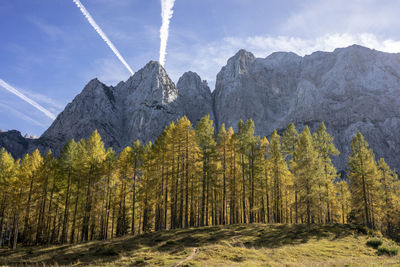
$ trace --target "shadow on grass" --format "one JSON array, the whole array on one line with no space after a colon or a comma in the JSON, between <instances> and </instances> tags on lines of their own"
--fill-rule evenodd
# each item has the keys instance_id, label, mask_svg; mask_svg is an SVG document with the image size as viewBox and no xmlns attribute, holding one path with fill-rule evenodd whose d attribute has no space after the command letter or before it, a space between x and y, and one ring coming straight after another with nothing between
<instances>
[{"instance_id":1,"label":"shadow on grass","mask_svg":"<svg viewBox=\"0 0 400 267\"><path fill-rule=\"evenodd\" d=\"M267 230L263 230L259 231L257 238L249 242L243 243L247 247L256 247L275 248L280 247L286 245L297 245L303 243L307 243L311 239L338 239L343 238L347 236L353 235L356 229L348 225L333 225L312 225L308 227L305 225L281 225L274 227L274 229Z\"/></svg>"},{"instance_id":2,"label":"shadow on grass","mask_svg":"<svg viewBox=\"0 0 400 267\"><path fill-rule=\"evenodd\" d=\"M158 248L159 251L167 252L170 250L176 250L182 247L200 247L204 245L216 243L223 241L230 241L232 246L239 246L259 248L275 248L287 245L294 245L308 242L311 239L339 239L356 233L356 227L348 225L333 224L325 225L312 225L308 227L305 225L273 225L252 224L248 225L237 225L206 227L199 229L178 230L174 239L165 243Z\"/></svg>"},{"instance_id":3,"label":"shadow on grass","mask_svg":"<svg viewBox=\"0 0 400 267\"><path fill-rule=\"evenodd\" d=\"M67 265L79 262L84 265L95 261L100 263L106 263L114 261L121 257L125 253L129 252L133 253L139 249L144 248L154 252L162 252L172 254L178 253L189 247L201 247L206 245L224 242L228 242L231 246L235 246L261 248L277 248L286 245L294 245L308 242L311 239L339 239L347 236L356 234L357 230L356 226L335 224L323 225L312 225L308 227L305 225L279 225L249 224L247 225L236 225L218 226L162 231L135 236L128 236L108 241L96 241L75 245L68 245L49 247L34 247L22 248L15 251L11 250L0 250L0 264L20 266L24 264L32 265L38 263L49 265Z\"/></svg>"}]
</instances>

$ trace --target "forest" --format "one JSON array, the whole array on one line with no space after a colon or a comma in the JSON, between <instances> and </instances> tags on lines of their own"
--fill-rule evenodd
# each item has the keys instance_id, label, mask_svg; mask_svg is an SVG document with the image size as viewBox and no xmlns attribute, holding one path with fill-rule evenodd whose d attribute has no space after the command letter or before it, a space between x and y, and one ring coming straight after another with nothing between
<instances>
[{"instance_id":1,"label":"forest","mask_svg":"<svg viewBox=\"0 0 400 267\"><path fill-rule=\"evenodd\" d=\"M259 223L274 224L355 224L377 230L394 239L400 239L400 183L397 175L382 158L378 160L360 132L353 136L346 175L340 175L331 160L339 153L323 122L313 134L307 126L300 134L292 123L280 136L276 130L268 138L255 136L255 127L252 120L238 122L236 133L231 126L228 130L223 124L217 131L208 115L200 120L195 128L186 117L169 124L153 143L141 144L138 140L127 147L118 155L112 148L106 149L98 132L94 131L89 140L69 141L56 158L50 150L42 156L38 149L20 159L15 159L4 148L0 150L0 245L9 247L86 242L92 240L106 240L127 235L136 235L153 231L214 225Z\"/></svg>"}]
</instances>

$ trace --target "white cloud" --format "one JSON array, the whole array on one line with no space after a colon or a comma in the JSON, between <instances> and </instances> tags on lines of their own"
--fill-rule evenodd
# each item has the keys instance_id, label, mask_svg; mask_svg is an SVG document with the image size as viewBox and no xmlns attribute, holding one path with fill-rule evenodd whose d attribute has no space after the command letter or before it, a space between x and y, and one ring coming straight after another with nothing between
<instances>
[{"instance_id":1,"label":"white cloud","mask_svg":"<svg viewBox=\"0 0 400 267\"><path fill-rule=\"evenodd\" d=\"M288 51L296 53L302 56L317 51L332 51L336 48L345 47L356 44L376 49L381 51L395 53L400 52L400 40L398 41L390 39L384 39L370 33L356 34L350 34L346 33L342 34L337 33L335 34L328 34L315 38L311 38L309 39L284 36L273 37L265 36L267 37L260 36L250 37L246 39L234 38L226 38L227 42L236 47L241 44L247 49L259 56L264 56L276 51Z\"/></svg>"},{"instance_id":2,"label":"white cloud","mask_svg":"<svg viewBox=\"0 0 400 267\"><path fill-rule=\"evenodd\" d=\"M400 9L400 1L394 0L334 0L322 0L318 1L312 0L301 0L300 7L293 11L293 12L282 25L279 32L293 36L305 36L312 37L339 32L353 33L370 32L382 34L386 34L392 29L398 29L400 26L400 22L398 18L398 13Z\"/></svg>"},{"instance_id":3,"label":"white cloud","mask_svg":"<svg viewBox=\"0 0 400 267\"><path fill-rule=\"evenodd\" d=\"M243 48L253 53L258 57L265 57L274 52L280 51L293 52L302 56L309 54L316 51L332 51L336 48L345 47L349 46L353 44L357 44L382 51L395 53L400 52L400 40L386 39L382 38L370 33L356 34L340 33L328 34L314 38L299 38L287 36L255 36L246 38L230 37L221 40L206 44L196 44L190 47L174 47L170 52L170 59L167 70L175 82L186 71L191 70L196 72L204 79L208 80L212 91L217 74L227 61L231 57L239 50Z\"/></svg>"}]
</instances>

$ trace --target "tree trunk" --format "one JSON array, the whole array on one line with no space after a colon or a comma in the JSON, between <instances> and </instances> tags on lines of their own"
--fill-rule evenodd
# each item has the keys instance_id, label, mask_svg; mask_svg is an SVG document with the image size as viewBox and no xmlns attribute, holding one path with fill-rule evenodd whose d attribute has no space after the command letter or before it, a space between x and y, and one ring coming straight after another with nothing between
<instances>
[{"instance_id":1,"label":"tree trunk","mask_svg":"<svg viewBox=\"0 0 400 267\"><path fill-rule=\"evenodd\" d=\"M206 158L203 154L203 173L202 190L201 208L201 213L200 226L204 226L205 224L205 201L206 183Z\"/></svg>"},{"instance_id":2,"label":"tree trunk","mask_svg":"<svg viewBox=\"0 0 400 267\"><path fill-rule=\"evenodd\" d=\"M28 199L26 205L26 212L24 221L23 238L24 242L28 242L28 235L29 235L31 231L30 232L31 227L29 223L30 211L32 194L34 178L34 176L32 173L31 177L29 190Z\"/></svg>"},{"instance_id":3,"label":"tree trunk","mask_svg":"<svg viewBox=\"0 0 400 267\"><path fill-rule=\"evenodd\" d=\"M62 230L61 239L61 243L63 244L67 242L68 230L68 225L69 207L69 201L70 195L69 197L70 192L71 174L71 168L69 168L68 174L67 187L64 212L64 217Z\"/></svg>"},{"instance_id":4,"label":"tree trunk","mask_svg":"<svg viewBox=\"0 0 400 267\"><path fill-rule=\"evenodd\" d=\"M134 235L135 233L135 214L136 196L136 186L137 168L138 161L139 160L135 159L134 164L134 173L133 180L132 197L132 213L131 230L131 234Z\"/></svg>"},{"instance_id":5,"label":"tree trunk","mask_svg":"<svg viewBox=\"0 0 400 267\"><path fill-rule=\"evenodd\" d=\"M75 228L77 215L78 205L80 193L80 189L81 179L79 179L78 184L76 191L75 202L74 212L72 225L70 239L70 243L73 244L75 239Z\"/></svg>"},{"instance_id":6,"label":"tree trunk","mask_svg":"<svg viewBox=\"0 0 400 267\"><path fill-rule=\"evenodd\" d=\"M47 174L46 177L43 188L42 193L42 198L41 202L40 211L38 222L37 232L36 237L36 244L42 243L43 242L42 238L43 234L45 211L47 196L48 176Z\"/></svg>"},{"instance_id":7,"label":"tree trunk","mask_svg":"<svg viewBox=\"0 0 400 267\"><path fill-rule=\"evenodd\" d=\"M186 152L185 159L186 163L185 168L185 185L186 183L185 190L185 221L184 226L186 229L189 225L189 217L188 219L189 213L188 209L189 203L189 129L187 129L186 132Z\"/></svg>"},{"instance_id":8,"label":"tree trunk","mask_svg":"<svg viewBox=\"0 0 400 267\"><path fill-rule=\"evenodd\" d=\"M246 188L245 181L245 168L244 157L242 153L241 157L242 169L242 201L243 223L246 224L246 193L245 186Z\"/></svg>"},{"instance_id":9,"label":"tree trunk","mask_svg":"<svg viewBox=\"0 0 400 267\"><path fill-rule=\"evenodd\" d=\"M46 241L48 244L51 240L50 239L51 219L51 213L53 201L54 192L55 188L55 178L53 178L53 183L51 191L50 196L49 204L47 221L46 226Z\"/></svg>"},{"instance_id":10,"label":"tree trunk","mask_svg":"<svg viewBox=\"0 0 400 267\"><path fill-rule=\"evenodd\" d=\"M224 139L223 161L223 190L222 207L222 222L221 222L224 226L226 223L226 142Z\"/></svg>"}]
</instances>

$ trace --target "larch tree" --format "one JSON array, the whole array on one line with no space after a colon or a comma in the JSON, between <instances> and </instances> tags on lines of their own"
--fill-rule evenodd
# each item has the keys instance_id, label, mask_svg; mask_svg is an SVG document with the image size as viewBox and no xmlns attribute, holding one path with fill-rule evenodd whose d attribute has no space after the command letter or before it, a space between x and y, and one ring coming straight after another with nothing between
<instances>
[{"instance_id":1,"label":"larch tree","mask_svg":"<svg viewBox=\"0 0 400 267\"><path fill-rule=\"evenodd\" d=\"M61 152L59 162L59 168L65 181L66 181L64 209L64 216L62 226L61 243L66 243L68 239L68 228L69 218L70 204L72 181L76 176L76 172L79 155L78 152L78 145L74 140L70 140Z\"/></svg>"},{"instance_id":2,"label":"larch tree","mask_svg":"<svg viewBox=\"0 0 400 267\"><path fill-rule=\"evenodd\" d=\"M320 183L320 179L321 175L320 170L320 160L318 156L318 152L315 150L310 130L307 125L300 136L295 149L291 166L295 178L297 189L299 193L300 199L299 203L306 216L303 220L305 219L307 225L316 222L315 218L317 206L319 199L317 190Z\"/></svg>"},{"instance_id":3,"label":"larch tree","mask_svg":"<svg viewBox=\"0 0 400 267\"><path fill-rule=\"evenodd\" d=\"M116 236L122 236L128 233L129 227L129 222L127 202L127 198L129 191L129 184L132 179L133 175L133 168L131 156L132 156L132 148L128 145L121 153L119 159L117 163L118 169L118 194L117 192L118 198L118 210L116 230Z\"/></svg>"},{"instance_id":4,"label":"larch tree","mask_svg":"<svg viewBox=\"0 0 400 267\"><path fill-rule=\"evenodd\" d=\"M338 221L344 223L342 224L347 223L349 213L351 209L351 194L349 189L349 185L345 180L341 180L336 182L335 187L337 202L338 203L340 212L339 213L339 219Z\"/></svg>"},{"instance_id":5,"label":"larch tree","mask_svg":"<svg viewBox=\"0 0 400 267\"><path fill-rule=\"evenodd\" d=\"M115 152L112 148L109 148L106 153L106 156L104 164L106 176L105 189L105 198L103 199L102 206L100 234L100 239L108 239L109 235L109 229L111 213L112 207L114 207L113 203L116 180L117 164L118 160L117 156ZM111 233L113 230L111 228ZM112 232L111 235L112 237Z\"/></svg>"},{"instance_id":6,"label":"larch tree","mask_svg":"<svg viewBox=\"0 0 400 267\"><path fill-rule=\"evenodd\" d=\"M269 177L266 183L270 182L268 188L271 201L271 214L266 215L270 218L272 218L272 222L279 223L284 223L284 212L283 208L284 204L284 196L287 196L287 192L292 183L292 177L282 153L280 136L278 135L277 131L274 131L270 138L269 150L267 164L268 168L267 170ZM269 199L269 196L266 197Z\"/></svg>"},{"instance_id":7,"label":"larch tree","mask_svg":"<svg viewBox=\"0 0 400 267\"><path fill-rule=\"evenodd\" d=\"M320 210L325 212L326 215L324 216L320 213L320 220L323 220L328 223L332 222L332 215L333 207L335 204L335 192L333 183L338 176L337 171L332 162L331 157L339 155L339 152L335 146L333 142L333 137L326 131L326 127L323 121L317 131L313 135L313 139L316 150L320 159L322 176L321 177L321 184L322 188L319 190L321 194L320 199ZM323 203L325 203L325 208L323 204Z\"/></svg>"},{"instance_id":8,"label":"larch tree","mask_svg":"<svg viewBox=\"0 0 400 267\"><path fill-rule=\"evenodd\" d=\"M52 153L50 149L46 154L44 158L43 164L41 170L40 178L41 190L39 194L40 196L39 209L39 213L37 222L36 237L36 244L42 244L48 241L49 233L45 226L45 222L49 220L50 214L48 211L46 215L46 209L50 180L55 180L55 177L59 169L57 165L57 162Z\"/></svg>"},{"instance_id":9,"label":"larch tree","mask_svg":"<svg viewBox=\"0 0 400 267\"><path fill-rule=\"evenodd\" d=\"M141 172L141 168L143 164L144 158L144 150L142 145L139 140L137 140L132 144L131 155L131 162L133 174L132 179L132 200L131 229L131 234L135 234L136 208L137 181L140 177Z\"/></svg>"},{"instance_id":10,"label":"larch tree","mask_svg":"<svg viewBox=\"0 0 400 267\"><path fill-rule=\"evenodd\" d=\"M296 146L297 143L299 138L299 134L294 124L295 123L290 123L289 125L284 132L282 136L282 152L285 158L288 162L292 160Z\"/></svg>"},{"instance_id":11,"label":"larch tree","mask_svg":"<svg viewBox=\"0 0 400 267\"><path fill-rule=\"evenodd\" d=\"M23 232L22 236L25 243L29 243L32 241L33 229L31 221L31 210L34 206L33 204L35 200L34 196L37 192L39 179L40 179L40 169L43 163L43 159L38 149L37 149L30 155L26 155L21 162L21 170L20 174L26 185L27 192L25 194L26 198L25 207L24 221L23 228Z\"/></svg>"},{"instance_id":12,"label":"larch tree","mask_svg":"<svg viewBox=\"0 0 400 267\"><path fill-rule=\"evenodd\" d=\"M271 216L270 215L270 182L271 180L270 175L270 171L268 162L270 146L270 142L268 141L267 137L263 137L260 142L260 160L263 164L261 170L260 181L261 201L260 220L264 223L270 223Z\"/></svg>"},{"instance_id":13,"label":"larch tree","mask_svg":"<svg viewBox=\"0 0 400 267\"><path fill-rule=\"evenodd\" d=\"M238 195L239 197L238 190L239 186L238 185L239 163L238 142L238 137L235 133L232 127L230 127L227 134L228 136L228 152L229 184L229 191L230 195L229 199L230 219L230 224L234 224L239 223L239 210Z\"/></svg>"},{"instance_id":14,"label":"larch tree","mask_svg":"<svg viewBox=\"0 0 400 267\"><path fill-rule=\"evenodd\" d=\"M27 245L42 245L83 242L96 239L103 240L125 235L168 229L239 223L358 223L378 229L386 235L395 238L400 237L400 183L396 174L382 158L376 164L373 152L359 132L352 140L352 150L348 160L348 179L339 179L331 158L339 153L333 143L333 137L327 132L324 124L312 135L307 126L299 136L294 124L290 124L281 138L276 130L268 139L255 136L254 121L238 122L238 133L222 124L217 134L208 115L200 120L195 130L186 116L170 123L153 143L142 145L138 140L118 154L110 147L106 152L100 136L96 130L88 140L82 139L78 142L72 140L62 149L58 159L49 151L42 157L38 150L16 161L8 152L0 148L0 243L15 249L19 241Z\"/></svg>"},{"instance_id":15,"label":"larch tree","mask_svg":"<svg viewBox=\"0 0 400 267\"><path fill-rule=\"evenodd\" d=\"M201 158L202 162L202 180L201 201L200 208L201 206L201 211L200 226L208 225L209 218L208 217L208 205L210 192L209 185L212 173L212 168L213 166L212 161L215 154L216 144L214 137L214 130L213 121L209 119L209 114L201 119L196 128L196 139L200 149Z\"/></svg>"},{"instance_id":16,"label":"larch tree","mask_svg":"<svg viewBox=\"0 0 400 267\"><path fill-rule=\"evenodd\" d=\"M78 224L79 219L83 213L82 211L83 201L83 196L82 196L84 189L84 178L87 177L86 159L87 159L86 141L82 138L77 144L77 152L78 158L76 158L77 161L75 167L76 176L72 177L72 182L73 194L71 198L73 202L72 221L70 237L70 243L73 243L79 241L78 238L79 229Z\"/></svg>"},{"instance_id":17,"label":"larch tree","mask_svg":"<svg viewBox=\"0 0 400 267\"><path fill-rule=\"evenodd\" d=\"M81 239L84 241L92 240L94 236L95 226L96 220L95 215L93 212L93 203L95 203L94 198L97 196L94 194L96 184L99 180L102 175L103 168L103 164L106 155L104 145L99 134L97 130L95 130L90 137L86 143L86 151L87 155L84 159L84 164L86 168L86 175L87 173L86 181L87 185L86 186L85 205L83 218Z\"/></svg>"},{"instance_id":18,"label":"larch tree","mask_svg":"<svg viewBox=\"0 0 400 267\"><path fill-rule=\"evenodd\" d=\"M357 132L353 138L351 144L351 152L348 159L349 171L348 175L350 182L352 197L352 209L355 221L361 223L370 228L374 227L377 213L376 211L376 207L379 197L379 173L374 154L360 132Z\"/></svg>"},{"instance_id":19,"label":"larch tree","mask_svg":"<svg viewBox=\"0 0 400 267\"><path fill-rule=\"evenodd\" d=\"M138 192L138 196L141 204L142 222L142 231L147 232L151 231L153 227L153 223L154 213L153 207L156 202L155 199L155 193L154 189L157 182L157 176L155 160L155 153L153 144L150 141L144 148L144 158L143 175L141 176L140 185Z\"/></svg>"},{"instance_id":20,"label":"larch tree","mask_svg":"<svg viewBox=\"0 0 400 267\"><path fill-rule=\"evenodd\" d=\"M222 218L221 222L223 225L226 224L226 212L227 190L226 186L227 182L227 164L228 142L228 135L225 128L225 124L222 124L219 131L218 136L218 149L222 170L221 169L222 177Z\"/></svg>"},{"instance_id":21,"label":"larch tree","mask_svg":"<svg viewBox=\"0 0 400 267\"><path fill-rule=\"evenodd\" d=\"M299 138L299 134L294 124L295 123L290 123L287 128L284 132L282 136L282 152L286 161L288 164L290 170L290 162L295 159L293 159L294 154L296 146L297 143ZM299 203L298 197L299 199L298 185L296 184L297 180L295 179L293 180L294 196L294 222L297 223L299 222Z\"/></svg>"},{"instance_id":22,"label":"larch tree","mask_svg":"<svg viewBox=\"0 0 400 267\"><path fill-rule=\"evenodd\" d=\"M399 218L400 212L400 207L399 203L400 197L400 182L397 175L387 164L382 157L378 162L378 166L381 175L380 180L381 185L383 193L382 200L382 208L383 218L382 222L384 231L390 236L394 237L395 229L400 225L396 225L396 219Z\"/></svg>"},{"instance_id":23,"label":"larch tree","mask_svg":"<svg viewBox=\"0 0 400 267\"><path fill-rule=\"evenodd\" d=\"M6 234L4 230L7 222L7 217L11 217L13 212L12 207L17 210L18 206L13 205L14 201L18 201L17 199L19 187L19 184L17 180L17 176L18 166L11 155L3 147L0 150L0 242L2 243L5 238L5 234ZM16 244L12 247L16 248Z\"/></svg>"},{"instance_id":24,"label":"larch tree","mask_svg":"<svg viewBox=\"0 0 400 267\"><path fill-rule=\"evenodd\" d=\"M242 182L241 186L242 196L241 194L242 202L242 214L241 218L243 223L247 223L248 219L252 222L254 218L253 216L254 194L254 151L257 144L257 140L254 134L254 122L250 119L245 122L244 123L241 119L238 123L238 145L240 156L241 178ZM249 188L249 192L245 190ZM246 198L246 193L248 195Z\"/></svg>"}]
</instances>

